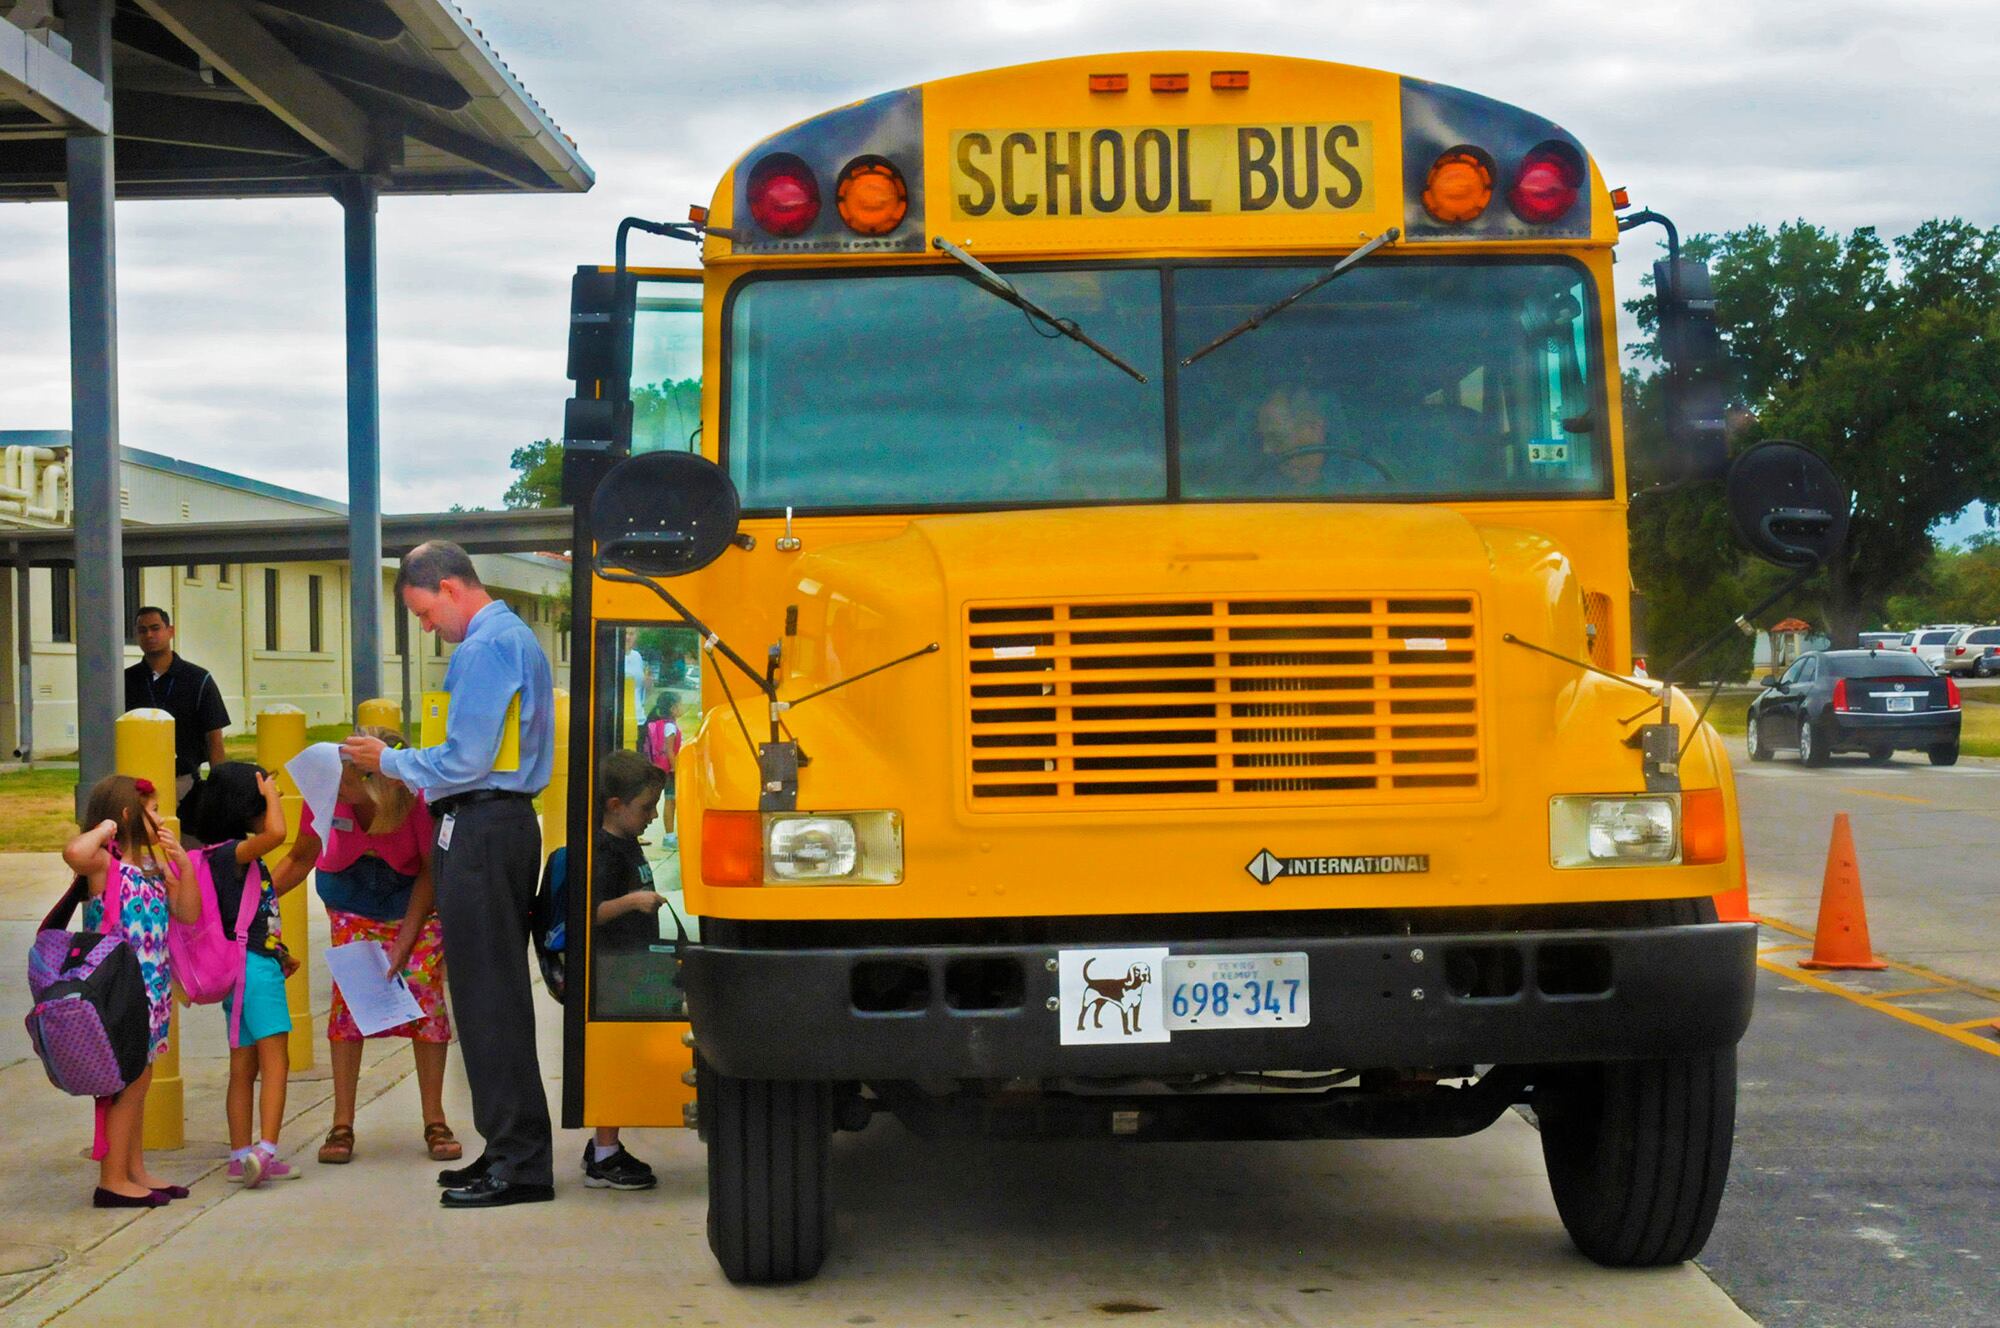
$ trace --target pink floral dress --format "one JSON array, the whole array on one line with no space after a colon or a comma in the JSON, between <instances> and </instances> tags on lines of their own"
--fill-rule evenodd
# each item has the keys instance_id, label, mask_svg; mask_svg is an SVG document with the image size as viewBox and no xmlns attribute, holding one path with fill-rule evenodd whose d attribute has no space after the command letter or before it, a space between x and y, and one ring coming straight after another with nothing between
<instances>
[{"instance_id":1,"label":"pink floral dress","mask_svg":"<svg viewBox=\"0 0 2000 1328\"><path fill-rule=\"evenodd\" d=\"M119 902L115 928L138 958L147 995L149 1014L149 1062L158 1056L168 1041L171 998L171 976L167 941L169 902L163 877L121 860L114 842L110 847L109 875L115 874L115 882L108 879L106 890L86 903L81 924L85 930L105 932L105 898L116 892Z\"/></svg>"}]
</instances>

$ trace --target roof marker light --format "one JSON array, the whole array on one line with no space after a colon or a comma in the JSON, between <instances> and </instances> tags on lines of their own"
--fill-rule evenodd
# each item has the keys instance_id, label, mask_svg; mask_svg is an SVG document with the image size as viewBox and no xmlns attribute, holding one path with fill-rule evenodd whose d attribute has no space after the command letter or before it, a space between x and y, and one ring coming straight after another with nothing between
<instances>
[{"instance_id":1,"label":"roof marker light","mask_svg":"<svg viewBox=\"0 0 2000 1328\"><path fill-rule=\"evenodd\" d=\"M1128 75L1121 73L1115 74L1092 74L1088 76L1089 91L1093 93L1121 93L1127 91L1129 82Z\"/></svg>"},{"instance_id":2,"label":"roof marker light","mask_svg":"<svg viewBox=\"0 0 2000 1328\"><path fill-rule=\"evenodd\" d=\"M892 163L880 156L866 155L852 160L842 172L836 188L836 206L841 219L855 233L868 236L883 235L895 230L904 219L908 206L908 192L904 179Z\"/></svg>"},{"instance_id":3,"label":"roof marker light","mask_svg":"<svg viewBox=\"0 0 2000 1328\"><path fill-rule=\"evenodd\" d=\"M1585 175L1584 165L1576 149L1561 141L1549 140L1530 150L1523 159L1508 194L1508 202L1517 216L1532 224L1548 224L1559 220L1573 208L1579 196Z\"/></svg>"},{"instance_id":4,"label":"roof marker light","mask_svg":"<svg viewBox=\"0 0 2000 1328\"><path fill-rule=\"evenodd\" d=\"M1211 89L1216 90L1247 90L1250 85L1250 75L1248 70L1218 70L1211 73Z\"/></svg>"},{"instance_id":5,"label":"roof marker light","mask_svg":"<svg viewBox=\"0 0 2000 1328\"><path fill-rule=\"evenodd\" d=\"M1422 195L1422 202L1427 212L1436 220L1448 224L1461 224L1474 220L1484 212L1492 199L1494 174L1490 160L1483 151L1460 145L1442 153L1431 166Z\"/></svg>"},{"instance_id":6,"label":"roof marker light","mask_svg":"<svg viewBox=\"0 0 2000 1328\"><path fill-rule=\"evenodd\" d=\"M1153 92L1181 93L1189 90L1189 76L1185 73L1155 73L1150 76L1150 87Z\"/></svg>"},{"instance_id":7,"label":"roof marker light","mask_svg":"<svg viewBox=\"0 0 2000 1328\"><path fill-rule=\"evenodd\" d=\"M771 235L782 237L796 236L809 228L818 217L821 209L821 197L818 184L807 164L795 155L780 152L765 157L752 169L747 188L748 207L758 226Z\"/></svg>"}]
</instances>

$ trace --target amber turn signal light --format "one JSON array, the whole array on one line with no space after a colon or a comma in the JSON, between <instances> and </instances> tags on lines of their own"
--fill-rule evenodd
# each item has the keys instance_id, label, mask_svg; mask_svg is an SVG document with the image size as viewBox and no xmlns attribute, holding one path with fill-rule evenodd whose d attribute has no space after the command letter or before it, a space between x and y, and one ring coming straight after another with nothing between
<instances>
[{"instance_id":1,"label":"amber turn signal light","mask_svg":"<svg viewBox=\"0 0 2000 1328\"><path fill-rule=\"evenodd\" d=\"M864 156L849 163L840 176L836 190L837 211L848 228L858 234L869 236L883 235L895 230L904 219L908 206L907 187L899 171L884 157Z\"/></svg>"},{"instance_id":2,"label":"amber turn signal light","mask_svg":"<svg viewBox=\"0 0 2000 1328\"><path fill-rule=\"evenodd\" d=\"M1430 169L1422 195L1422 203L1430 217L1447 224L1461 224L1478 218L1491 202L1494 179L1492 166L1475 150L1461 147L1449 150L1438 157Z\"/></svg>"},{"instance_id":3,"label":"amber turn signal light","mask_svg":"<svg viewBox=\"0 0 2000 1328\"><path fill-rule=\"evenodd\" d=\"M701 869L704 882L711 886L760 886L763 882L762 841L762 821L759 812L705 810L702 815Z\"/></svg>"},{"instance_id":4,"label":"amber turn signal light","mask_svg":"<svg viewBox=\"0 0 2000 1328\"><path fill-rule=\"evenodd\" d=\"M1723 796L1721 789L1700 789L1683 792L1681 809L1682 861L1684 865L1701 865L1719 863L1725 860L1728 848L1727 825Z\"/></svg>"}]
</instances>

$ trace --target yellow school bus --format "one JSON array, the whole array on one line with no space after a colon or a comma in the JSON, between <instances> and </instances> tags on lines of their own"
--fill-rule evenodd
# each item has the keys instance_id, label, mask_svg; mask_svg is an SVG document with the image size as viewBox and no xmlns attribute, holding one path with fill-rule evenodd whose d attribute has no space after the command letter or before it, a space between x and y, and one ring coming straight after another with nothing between
<instances>
[{"instance_id":1,"label":"yellow school bus","mask_svg":"<svg viewBox=\"0 0 2000 1328\"><path fill-rule=\"evenodd\" d=\"M1530 1103L1561 1215L1580 1250L1606 1265L1670 1264L1700 1250L1719 1204L1733 1134L1736 1047L1752 1008L1754 928L1718 921L1711 899L1743 880L1730 765L1684 696L1629 676L1633 659L1613 257L1620 204L1573 135L1534 113L1422 79L1307 59L1169 51L1067 59L946 78L864 99L779 131L744 153L700 210L698 270L624 270L587 269L574 330L618 346L611 371L571 362L583 408L616 427L567 429L578 517L571 895L566 1118L570 1124L696 1124L708 1145L711 1246L733 1281L791 1281L818 1271L832 1231L829 1140L887 1113L918 1134L1068 1135L1113 1141L1464 1135ZM624 746L671 770L672 818L647 844L662 908L657 943L608 947L588 925L592 765Z\"/></svg>"}]
</instances>

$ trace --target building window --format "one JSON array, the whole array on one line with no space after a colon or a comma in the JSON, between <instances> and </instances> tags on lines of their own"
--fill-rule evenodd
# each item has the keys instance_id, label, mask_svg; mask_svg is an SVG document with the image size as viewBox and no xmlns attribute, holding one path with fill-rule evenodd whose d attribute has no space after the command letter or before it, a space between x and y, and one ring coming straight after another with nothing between
<instances>
[{"instance_id":1,"label":"building window","mask_svg":"<svg viewBox=\"0 0 2000 1328\"><path fill-rule=\"evenodd\" d=\"M395 654L399 659L409 654L409 615L399 605L393 614L395 625Z\"/></svg>"},{"instance_id":2,"label":"building window","mask_svg":"<svg viewBox=\"0 0 2000 1328\"><path fill-rule=\"evenodd\" d=\"M137 610L144 605L143 580L142 569L127 564L123 570L123 591L126 644L137 644L135 618Z\"/></svg>"},{"instance_id":3,"label":"building window","mask_svg":"<svg viewBox=\"0 0 2000 1328\"><path fill-rule=\"evenodd\" d=\"M234 584L230 565L220 563L216 568L218 586L228 587Z\"/></svg>"},{"instance_id":4,"label":"building window","mask_svg":"<svg viewBox=\"0 0 2000 1328\"><path fill-rule=\"evenodd\" d=\"M192 584L200 584L200 566L196 564L188 564L185 568L185 579Z\"/></svg>"},{"instance_id":5,"label":"building window","mask_svg":"<svg viewBox=\"0 0 2000 1328\"><path fill-rule=\"evenodd\" d=\"M442 657L444 641L441 635L433 633L433 651L434 657Z\"/></svg>"},{"instance_id":6,"label":"building window","mask_svg":"<svg viewBox=\"0 0 2000 1328\"><path fill-rule=\"evenodd\" d=\"M51 641L58 643L71 643L73 639L73 575L71 567L59 567L51 568Z\"/></svg>"},{"instance_id":7,"label":"building window","mask_svg":"<svg viewBox=\"0 0 2000 1328\"><path fill-rule=\"evenodd\" d=\"M321 653L323 646L322 613L323 604L322 575L308 575L308 614L309 650L313 653Z\"/></svg>"},{"instance_id":8,"label":"building window","mask_svg":"<svg viewBox=\"0 0 2000 1328\"><path fill-rule=\"evenodd\" d=\"M265 568L264 573L264 625L265 647L266 651L276 651L280 649L279 620L280 585L278 568Z\"/></svg>"}]
</instances>

